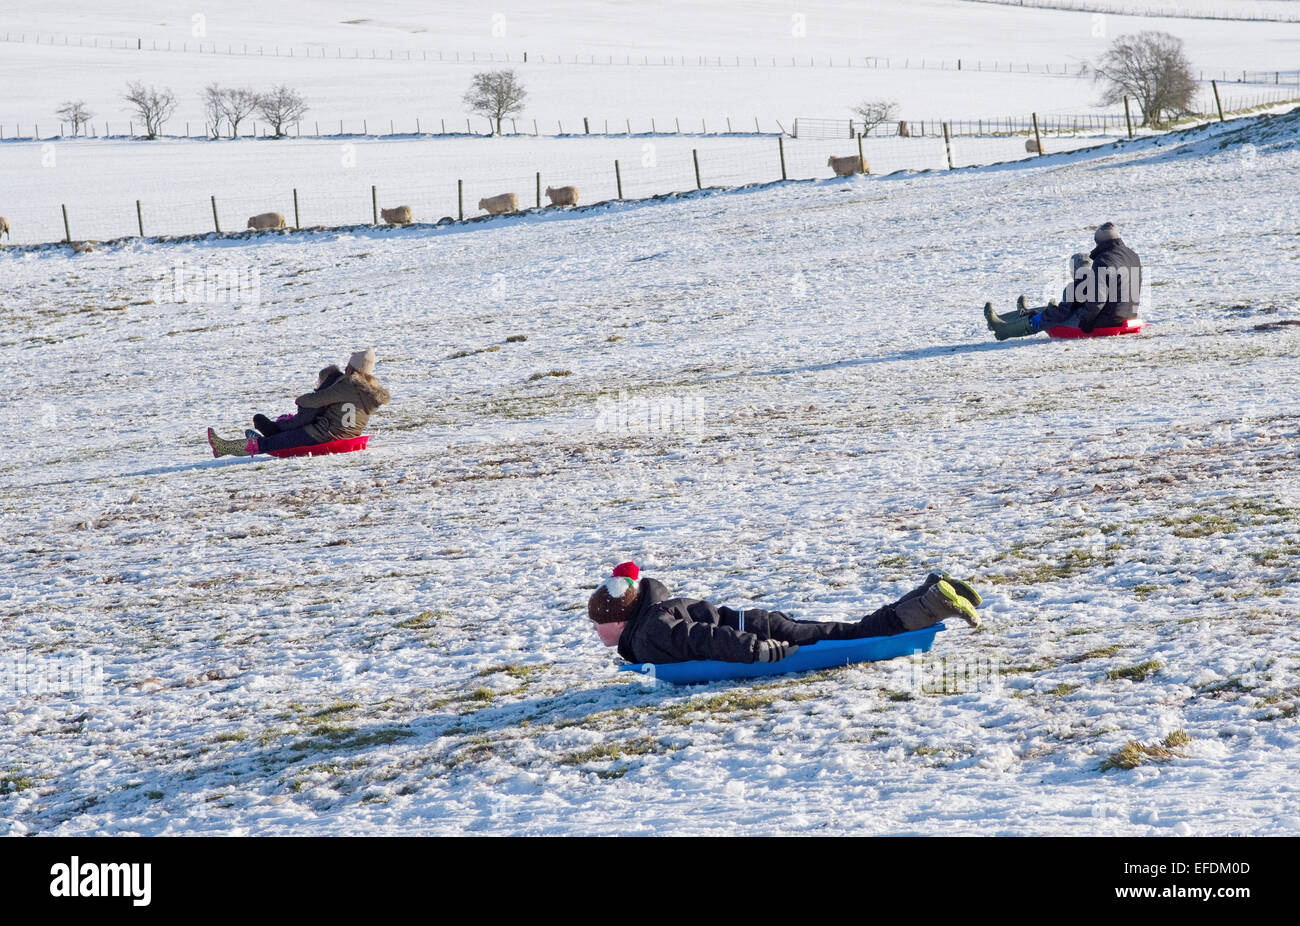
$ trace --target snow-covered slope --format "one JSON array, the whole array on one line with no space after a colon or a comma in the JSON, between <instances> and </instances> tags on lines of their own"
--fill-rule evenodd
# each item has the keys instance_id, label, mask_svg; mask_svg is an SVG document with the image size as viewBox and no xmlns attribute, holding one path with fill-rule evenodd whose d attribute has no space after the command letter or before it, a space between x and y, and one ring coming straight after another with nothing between
<instances>
[{"instance_id":1,"label":"snow-covered slope","mask_svg":"<svg viewBox=\"0 0 1300 926\"><path fill-rule=\"evenodd\" d=\"M5 415L14 447L0 464L0 640L36 668L102 660L103 698L0 692L1 815L11 833L443 832L1296 833L1297 729L1297 395L1300 112L1093 152L975 171L803 183L450 229L296 235L291 238L0 254ZM663 690L618 675L584 619L583 601L611 564L629 557L683 593L821 619L855 617L908 588L934 565L976 577L988 600L986 632L944 632L931 656L980 673L978 689L936 694L913 684L937 664L878 663L758 685ZM978 306L1058 289L1065 259L1110 218L1147 264L1149 329L1139 337L1086 342L991 342ZM253 412L279 413L322 365L372 343L395 402L374 419L371 451L314 461L210 460L202 428L237 434ZM257 303L170 303L157 274L179 264L216 275L259 272ZM1166 762L1101 772L1099 765L1131 740L1155 745L1177 731Z\"/></svg>"}]
</instances>

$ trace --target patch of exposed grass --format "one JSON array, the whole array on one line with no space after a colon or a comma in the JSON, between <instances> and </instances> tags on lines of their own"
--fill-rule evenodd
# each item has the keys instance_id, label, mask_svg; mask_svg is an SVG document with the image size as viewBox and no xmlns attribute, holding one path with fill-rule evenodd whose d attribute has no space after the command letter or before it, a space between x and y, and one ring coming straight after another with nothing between
<instances>
[{"instance_id":1,"label":"patch of exposed grass","mask_svg":"<svg viewBox=\"0 0 1300 926\"><path fill-rule=\"evenodd\" d=\"M35 779L31 776L12 771L0 777L0 793L15 793L30 789L35 786Z\"/></svg>"},{"instance_id":2,"label":"patch of exposed grass","mask_svg":"<svg viewBox=\"0 0 1300 926\"><path fill-rule=\"evenodd\" d=\"M657 743L653 737L645 736L625 741L602 743L564 755L559 760L562 764L573 765L581 765L586 763L618 759L627 756L644 755L656 751Z\"/></svg>"},{"instance_id":3,"label":"patch of exposed grass","mask_svg":"<svg viewBox=\"0 0 1300 926\"><path fill-rule=\"evenodd\" d=\"M505 340L506 343L518 343L527 341L527 336L522 334L509 335Z\"/></svg>"},{"instance_id":4,"label":"patch of exposed grass","mask_svg":"<svg viewBox=\"0 0 1300 926\"><path fill-rule=\"evenodd\" d=\"M504 674L525 682L530 682L533 676L552 667L553 663L543 664L510 664L490 667L480 670L477 674L481 677L486 677L495 674Z\"/></svg>"},{"instance_id":5,"label":"patch of exposed grass","mask_svg":"<svg viewBox=\"0 0 1300 926\"><path fill-rule=\"evenodd\" d=\"M311 717L319 719L327 718L350 712L360 707L359 702L351 701L339 702L316 711L311 714Z\"/></svg>"},{"instance_id":6,"label":"patch of exposed grass","mask_svg":"<svg viewBox=\"0 0 1300 926\"><path fill-rule=\"evenodd\" d=\"M1060 697L1067 696L1079 688L1080 686L1076 684L1062 683L1049 690L1050 694Z\"/></svg>"},{"instance_id":7,"label":"patch of exposed grass","mask_svg":"<svg viewBox=\"0 0 1300 926\"><path fill-rule=\"evenodd\" d=\"M1144 744L1132 739L1100 763L1098 770L1103 772L1115 769L1130 770L1151 762L1163 763L1182 756L1179 749L1189 743L1191 738L1182 730L1177 730L1167 735L1161 743Z\"/></svg>"},{"instance_id":8,"label":"patch of exposed grass","mask_svg":"<svg viewBox=\"0 0 1300 926\"><path fill-rule=\"evenodd\" d=\"M1072 577L1099 566L1109 565L1113 560L1113 556L1107 554L1120 547L1117 543L1106 547L1106 552L1099 553L1089 549L1082 548L1071 550L1047 562L1038 564L1010 574L991 574L985 580L995 585L1016 584L1041 584Z\"/></svg>"},{"instance_id":9,"label":"patch of exposed grass","mask_svg":"<svg viewBox=\"0 0 1300 926\"><path fill-rule=\"evenodd\" d=\"M398 622L395 627L402 629L419 630L431 629L435 625L437 620L449 616L451 612L440 610L426 610L415 616Z\"/></svg>"},{"instance_id":10,"label":"patch of exposed grass","mask_svg":"<svg viewBox=\"0 0 1300 926\"><path fill-rule=\"evenodd\" d=\"M322 724L311 730L312 738L293 743L290 748L296 752L319 751L327 749L357 749L390 744L414 735L413 731L404 727L391 727L363 730L350 726L327 724Z\"/></svg>"},{"instance_id":11,"label":"patch of exposed grass","mask_svg":"<svg viewBox=\"0 0 1300 926\"><path fill-rule=\"evenodd\" d=\"M1111 670L1107 672L1107 678L1111 680L1128 679L1135 681L1143 681L1160 670L1163 664L1156 660L1146 660L1135 665Z\"/></svg>"},{"instance_id":12,"label":"patch of exposed grass","mask_svg":"<svg viewBox=\"0 0 1300 926\"><path fill-rule=\"evenodd\" d=\"M1120 652L1124 648L1124 644L1119 643L1091 650L1084 653L1078 656L1072 657L1067 661L1071 663L1077 663L1096 658L1103 658L1113 656Z\"/></svg>"},{"instance_id":13,"label":"patch of exposed grass","mask_svg":"<svg viewBox=\"0 0 1300 926\"><path fill-rule=\"evenodd\" d=\"M457 351L447 357L447 359L458 359L483 353L494 352L501 350L501 345L490 345L485 347L477 349L468 349Z\"/></svg>"},{"instance_id":14,"label":"patch of exposed grass","mask_svg":"<svg viewBox=\"0 0 1300 926\"><path fill-rule=\"evenodd\" d=\"M672 721L679 720L689 714L698 713L733 715L759 711L771 706L779 698L777 694L761 691L743 689L738 691L721 693L703 698L698 698L666 708L660 714L665 720Z\"/></svg>"},{"instance_id":15,"label":"patch of exposed grass","mask_svg":"<svg viewBox=\"0 0 1300 926\"><path fill-rule=\"evenodd\" d=\"M529 377L529 381L534 381L549 377L566 377L572 375L572 371L559 369L547 371L534 373Z\"/></svg>"}]
</instances>

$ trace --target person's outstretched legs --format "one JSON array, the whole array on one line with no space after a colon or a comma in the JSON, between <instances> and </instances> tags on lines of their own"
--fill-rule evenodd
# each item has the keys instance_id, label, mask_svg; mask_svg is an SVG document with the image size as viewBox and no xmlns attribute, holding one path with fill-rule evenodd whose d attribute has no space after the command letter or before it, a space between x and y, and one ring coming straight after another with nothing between
<instances>
[{"instance_id":1,"label":"person's outstretched legs","mask_svg":"<svg viewBox=\"0 0 1300 926\"><path fill-rule=\"evenodd\" d=\"M992 302L985 303L984 314L988 328L1000 342L1009 338L1024 337L1037 333L1040 329L1034 326L1033 317L1016 314L1005 318L997 314L993 309Z\"/></svg>"},{"instance_id":2,"label":"person's outstretched legs","mask_svg":"<svg viewBox=\"0 0 1300 926\"><path fill-rule=\"evenodd\" d=\"M289 430L276 433L262 438L257 441L257 452L267 452L273 450L284 450L302 446L314 445L320 442L309 435L306 428L294 428Z\"/></svg>"},{"instance_id":3,"label":"person's outstretched legs","mask_svg":"<svg viewBox=\"0 0 1300 926\"><path fill-rule=\"evenodd\" d=\"M253 421L254 428L264 436L270 436L280 433L281 429L276 422L261 414L254 414Z\"/></svg>"}]
</instances>

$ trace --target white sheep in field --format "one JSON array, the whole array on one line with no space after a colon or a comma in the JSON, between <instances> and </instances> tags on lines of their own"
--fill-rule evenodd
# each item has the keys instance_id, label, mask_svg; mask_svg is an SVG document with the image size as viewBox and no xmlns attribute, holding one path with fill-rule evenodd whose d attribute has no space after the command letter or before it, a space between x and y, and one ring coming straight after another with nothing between
<instances>
[{"instance_id":1,"label":"white sheep in field","mask_svg":"<svg viewBox=\"0 0 1300 926\"><path fill-rule=\"evenodd\" d=\"M282 228L286 227L286 221L284 215L277 212L269 212L252 216L247 220L247 228L259 230Z\"/></svg>"},{"instance_id":2,"label":"white sheep in field","mask_svg":"<svg viewBox=\"0 0 1300 926\"><path fill-rule=\"evenodd\" d=\"M513 193L506 193L495 196L480 199L477 208L485 210L492 215L511 213L518 211L518 196Z\"/></svg>"},{"instance_id":3,"label":"white sheep in field","mask_svg":"<svg viewBox=\"0 0 1300 926\"><path fill-rule=\"evenodd\" d=\"M1025 143L1025 150L1030 153L1039 153L1040 149L1038 142L1034 139L1028 139Z\"/></svg>"},{"instance_id":4,"label":"white sheep in field","mask_svg":"<svg viewBox=\"0 0 1300 926\"><path fill-rule=\"evenodd\" d=\"M7 218L0 215L0 236L8 236L11 241L10 226Z\"/></svg>"},{"instance_id":5,"label":"white sheep in field","mask_svg":"<svg viewBox=\"0 0 1300 926\"><path fill-rule=\"evenodd\" d=\"M380 210L381 216L384 222L388 224L408 224L413 221L411 207L404 205L393 208Z\"/></svg>"},{"instance_id":6,"label":"white sheep in field","mask_svg":"<svg viewBox=\"0 0 1300 926\"><path fill-rule=\"evenodd\" d=\"M832 168L836 176L849 176L859 172L864 173L868 172L866 165L862 158L858 156L841 157L831 156L826 164Z\"/></svg>"},{"instance_id":7,"label":"white sheep in field","mask_svg":"<svg viewBox=\"0 0 1300 926\"><path fill-rule=\"evenodd\" d=\"M547 187L546 194L550 200L552 206L576 206L579 200L578 187L569 185L557 188Z\"/></svg>"}]
</instances>

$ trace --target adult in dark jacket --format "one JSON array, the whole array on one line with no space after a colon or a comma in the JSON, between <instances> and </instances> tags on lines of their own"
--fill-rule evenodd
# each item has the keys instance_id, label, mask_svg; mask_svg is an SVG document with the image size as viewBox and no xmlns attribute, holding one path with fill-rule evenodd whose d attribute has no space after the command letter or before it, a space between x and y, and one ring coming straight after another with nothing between
<instances>
[{"instance_id":1,"label":"adult in dark jacket","mask_svg":"<svg viewBox=\"0 0 1300 926\"><path fill-rule=\"evenodd\" d=\"M944 619L960 617L974 627L981 624L975 608L981 599L969 585L947 576L931 574L921 587L855 622L824 622L795 620L776 610L720 608L707 601L673 596L665 585L654 578L640 577L638 567L632 562L620 564L588 600L588 615L606 646L617 646L619 654L628 661L662 664L695 660L715 660L746 663L779 661L803 645L825 640L888 636L927 627Z\"/></svg>"},{"instance_id":2,"label":"adult in dark jacket","mask_svg":"<svg viewBox=\"0 0 1300 926\"><path fill-rule=\"evenodd\" d=\"M1073 258L1074 278L1059 305L1027 310L1024 297L1020 297L1018 314L1003 318L994 312L992 303L985 303L984 314L989 328L998 340L1027 336L1063 323L1090 333L1097 327L1120 327L1128 320L1136 318L1141 292L1141 263L1138 255L1124 244L1115 225L1108 221L1096 229L1094 236L1095 248L1087 257L1088 263L1083 265L1080 254Z\"/></svg>"},{"instance_id":3,"label":"adult in dark jacket","mask_svg":"<svg viewBox=\"0 0 1300 926\"><path fill-rule=\"evenodd\" d=\"M311 415L303 417L305 422L273 434L236 440L222 439L209 427L208 437L214 456L232 455L245 456L263 452L313 445L360 436L372 414L392 397L373 375L375 356L373 349L353 353L342 375L323 388L299 397L295 401L302 411L311 410Z\"/></svg>"}]
</instances>

